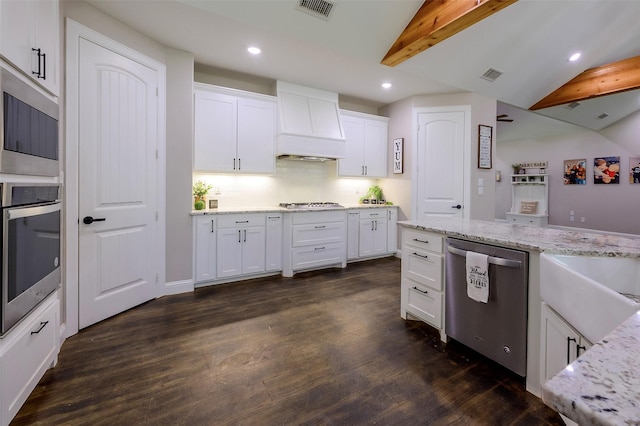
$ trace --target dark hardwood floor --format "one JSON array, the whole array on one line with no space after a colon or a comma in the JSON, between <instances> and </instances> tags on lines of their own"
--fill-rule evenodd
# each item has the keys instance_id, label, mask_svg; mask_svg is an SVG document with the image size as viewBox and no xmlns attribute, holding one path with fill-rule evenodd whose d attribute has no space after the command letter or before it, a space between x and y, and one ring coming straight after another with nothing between
<instances>
[{"instance_id":1,"label":"dark hardwood floor","mask_svg":"<svg viewBox=\"0 0 640 426\"><path fill-rule=\"evenodd\" d=\"M350 264L347 268L301 273L292 278L273 277L198 289L193 293L162 297L81 331L63 344L56 367L48 371L16 417L12 425L302 425L563 425L558 415L523 388L525 380L454 341L443 345L436 331L423 323L400 319L400 260L393 258Z\"/></svg>"}]
</instances>

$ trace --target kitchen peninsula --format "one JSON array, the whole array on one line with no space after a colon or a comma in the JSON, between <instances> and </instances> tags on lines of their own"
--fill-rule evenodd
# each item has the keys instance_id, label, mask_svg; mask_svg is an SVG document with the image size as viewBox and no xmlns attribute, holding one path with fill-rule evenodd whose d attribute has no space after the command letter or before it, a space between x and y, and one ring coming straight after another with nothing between
<instances>
[{"instance_id":1,"label":"kitchen peninsula","mask_svg":"<svg viewBox=\"0 0 640 426\"><path fill-rule=\"evenodd\" d=\"M527 345L527 365L526 386L528 391L543 398L545 403L568 417L580 422L588 421L597 424L619 424L621 417L638 419L640 410L629 403L630 396L637 396L640 391L640 381L636 375L638 354L638 320L640 313L634 315L586 352L572 364L573 372L564 370L543 386L541 371L541 307L539 261L541 252L579 256L622 257L640 259L640 239L594 232L527 226L474 220L434 218L426 220L398 222L403 235L403 264L407 255L405 236L415 238L417 233L436 238L451 237L470 241L523 250L529 252L529 271ZM603 395L602 382L615 384L615 392L606 393L608 401L597 400L596 395ZM594 395L594 402L580 400L581 395ZM632 376L621 380L622 371L630 372ZM445 335L446 329L440 332Z\"/></svg>"}]
</instances>

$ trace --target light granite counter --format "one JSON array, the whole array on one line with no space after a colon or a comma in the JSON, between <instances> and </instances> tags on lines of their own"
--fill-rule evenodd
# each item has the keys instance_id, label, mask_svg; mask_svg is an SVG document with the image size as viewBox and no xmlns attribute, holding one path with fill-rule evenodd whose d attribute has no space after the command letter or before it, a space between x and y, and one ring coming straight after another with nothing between
<instances>
[{"instance_id":1,"label":"light granite counter","mask_svg":"<svg viewBox=\"0 0 640 426\"><path fill-rule=\"evenodd\" d=\"M429 220L407 221L399 221L398 225L445 234L449 237L460 238L490 244L504 245L514 248L584 256L607 256L640 257L640 239L631 238L585 231L570 231L545 227L537 227L489 221L471 220L452 218L434 218Z\"/></svg>"},{"instance_id":2,"label":"light granite counter","mask_svg":"<svg viewBox=\"0 0 640 426\"><path fill-rule=\"evenodd\" d=\"M236 214L259 213L272 213L293 212L298 213L302 212L325 211L337 210L356 209L387 208L398 208L394 205L356 204L358 205L344 205L340 207L326 207L319 209L306 209L296 210L279 207L231 207L214 209L196 210L192 210L190 214L192 216L197 216L215 214Z\"/></svg>"},{"instance_id":3,"label":"light granite counter","mask_svg":"<svg viewBox=\"0 0 640 426\"><path fill-rule=\"evenodd\" d=\"M542 386L542 398L546 404L582 426L593 425L640 425L640 313L639 311L583 354L569 366ZM444 234L451 237L541 252L548 252L584 256L614 256L640 258L640 239L585 231L572 231L495 222L458 219L436 218L422 221L402 221L397 223L401 226Z\"/></svg>"},{"instance_id":4,"label":"light granite counter","mask_svg":"<svg viewBox=\"0 0 640 426\"><path fill-rule=\"evenodd\" d=\"M640 311L623 323L601 341L594 345L571 364L543 385L542 398L547 405L583 426L592 425L640 425Z\"/></svg>"}]
</instances>

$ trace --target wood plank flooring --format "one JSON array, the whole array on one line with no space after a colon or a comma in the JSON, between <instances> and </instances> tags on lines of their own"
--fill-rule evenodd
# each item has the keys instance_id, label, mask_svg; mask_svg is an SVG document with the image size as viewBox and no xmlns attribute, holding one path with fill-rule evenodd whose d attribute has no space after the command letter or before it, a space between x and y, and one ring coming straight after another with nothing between
<instances>
[{"instance_id":1,"label":"wood plank flooring","mask_svg":"<svg viewBox=\"0 0 640 426\"><path fill-rule=\"evenodd\" d=\"M272 277L202 288L190 293L159 298L81 331L63 344L57 366L48 371L14 420L12 425L456 425L563 425L558 415L525 390L523 379L456 342L442 343L434 329L418 321L405 321L400 318L400 261L394 257L351 264L345 269L332 269L298 274L293 278Z\"/></svg>"}]
</instances>

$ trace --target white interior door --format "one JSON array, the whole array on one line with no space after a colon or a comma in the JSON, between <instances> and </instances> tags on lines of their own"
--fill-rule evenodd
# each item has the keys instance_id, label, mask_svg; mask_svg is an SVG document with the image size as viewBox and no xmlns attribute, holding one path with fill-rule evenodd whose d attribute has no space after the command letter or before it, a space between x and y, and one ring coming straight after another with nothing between
<instances>
[{"instance_id":1,"label":"white interior door","mask_svg":"<svg viewBox=\"0 0 640 426\"><path fill-rule=\"evenodd\" d=\"M465 113L461 111L431 112L418 114L417 175L417 219L423 219L430 216L464 217L464 167Z\"/></svg>"},{"instance_id":2,"label":"white interior door","mask_svg":"<svg viewBox=\"0 0 640 426\"><path fill-rule=\"evenodd\" d=\"M156 187L158 128L157 72L147 67L82 38L79 47L79 119L78 124L79 222L79 327L83 328L151 299L157 295L156 281L157 277L156 246L158 242L157 209L157 191Z\"/></svg>"}]
</instances>

